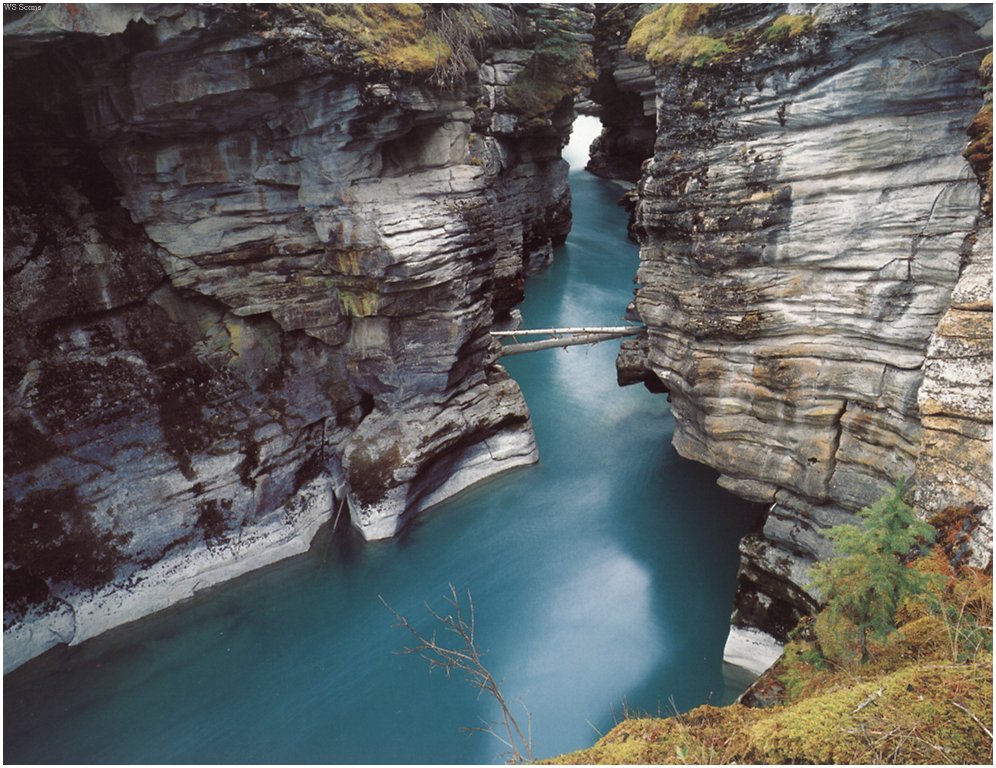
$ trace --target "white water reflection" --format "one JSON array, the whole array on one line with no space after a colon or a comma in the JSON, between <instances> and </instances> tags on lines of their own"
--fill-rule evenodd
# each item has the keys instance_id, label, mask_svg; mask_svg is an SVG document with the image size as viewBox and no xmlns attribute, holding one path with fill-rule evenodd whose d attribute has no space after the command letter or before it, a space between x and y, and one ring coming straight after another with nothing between
<instances>
[{"instance_id":1,"label":"white water reflection","mask_svg":"<svg viewBox=\"0 0 996 768\"><path fill-rule=\"evenodd\" d=\"M623 711L626 696L660 665L664 657L666 632L659 624L653 591L653 577L646 567L609 542L604 548L593 552L587 559L559 563L559 574L550 574L550 581L535 585L539 593L529 601L533 615L518 623L520 627L532 627L528 635L520 638L513 667L505 672L503 683L506 694L527 704L534 733L547 735L555 731L557 744L546 738L544 747L567 750L572 745L594 739L593 722L604 727L607 713ZM496 706L490 716L499 717ZM515 713L524 720L523 710ZM485 760L496 756L481 754Z\"/></svg>"},{"instance_id":2,"label":"white water reflection","mask_svg":"<svg viewBox=\"0 0 996 768\"><path fill-rule=\"evenodd\" d=\"M662 633L656 625L651 590L652 579L646 568L625 553L614 547L600 555L597 561L579 562L544 589L546 594L544 615L536 617L536 625L543 630L536 634L537 641L528 648L523 668L530 681L542 689L545 682L560 681L561 694L566 680L581 698L597 692L611 700L613 686L621 693L638 683L658 661L663 650ZM612 665L589 663L582 674L571 674L577 659L612 659ZM606 678L612 683L606 687Z\"/></svg>"}]
</instances>

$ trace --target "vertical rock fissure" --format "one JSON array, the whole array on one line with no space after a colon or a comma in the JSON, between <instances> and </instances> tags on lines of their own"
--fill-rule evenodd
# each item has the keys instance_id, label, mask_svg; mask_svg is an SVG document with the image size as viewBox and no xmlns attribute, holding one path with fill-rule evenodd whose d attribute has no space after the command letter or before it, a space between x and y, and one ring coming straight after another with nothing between
<instances>
[{"instance_id":1,"label":"vertical rock fissure","mask_svg":"<svg viewBox=\"0 0 996 768\"><path fill-rule=\"evenodd\" d=\"M846 400L842 403L839 411L831 418L831 428L837 430L831 439L828 451L828 464L826 474L827 478L832 480L836 468L838 451L839 451L844 430L843 420L848 408L848 404Z\"/></svg>"}]
</instances>

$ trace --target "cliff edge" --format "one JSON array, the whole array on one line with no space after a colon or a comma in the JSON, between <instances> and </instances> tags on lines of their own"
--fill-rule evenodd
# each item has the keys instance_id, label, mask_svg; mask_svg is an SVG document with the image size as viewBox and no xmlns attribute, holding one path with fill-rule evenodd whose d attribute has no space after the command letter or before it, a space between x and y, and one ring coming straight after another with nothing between
<instances>
[{"instance_id":1,"label":"cliff edge","mask_svg":"<svg viewBox=\"0 0 996 768\"><path fill-rule=\"evenodd\" d=\"M781 640L817 604L807 588L809 566L831 552L822 530L846 521L904 476L922 515L963 514L965 544L975 565L988 566L992 556L992 322L991 79L978 80L979 63L991 49L991 7L975 5L752 5L676 4L655 10L632 26L626 51L649 62L656 76L656 141L653 157L642 167L635 227L642 248L634 310L648 327L648 340L624 343L619 362L621 380L646 381L669 392L677 424L674 445L681 454L719 469L720 484L743 497L770 505L762 528L744 539L733 625L760 629Z\"/></svg>"}]
</instances>

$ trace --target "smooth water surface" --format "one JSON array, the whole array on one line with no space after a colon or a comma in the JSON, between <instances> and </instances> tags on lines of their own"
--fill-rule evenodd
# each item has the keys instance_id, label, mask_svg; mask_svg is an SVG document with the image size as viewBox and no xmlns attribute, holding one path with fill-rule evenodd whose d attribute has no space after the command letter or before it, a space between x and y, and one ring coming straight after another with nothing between
<instances>
[{"instance_id":1,"label":"smooth water surface","mask_svg":"<svg viewBox=\"0 0 996 768\"><path fill-rule=\"evenodd\" d=\"M492 736L460 730L497 716L491 700L477 697L463 680L429 672L424 661L397 653L407 640L377 596L428 629L423 600L442 610L448 582L473 593L480 642L509 699L519 699L530 711L537 758L588 746L627 711L657 714L730 699L722 674L722 654L735 585L738 541L751 524L751 509L714 485L715 473L679 458L669 444L673 423L665 397L615 384L616 343L548 350L505 359L531 407L541 454L540 464L513 471L425 514L394 541L365 544L351 532L320 536L311 552L201 594L196 599L72 649L55 649L4 678L4 757L6 762L473 763L502 761L502 747ZM625 240L626 214L615 203L622 189L583 173L573 173L575 230L547 273L530 279L523 311L526 327L621 324L637 262L636 248Z\"/></svg>"}]
</instances>

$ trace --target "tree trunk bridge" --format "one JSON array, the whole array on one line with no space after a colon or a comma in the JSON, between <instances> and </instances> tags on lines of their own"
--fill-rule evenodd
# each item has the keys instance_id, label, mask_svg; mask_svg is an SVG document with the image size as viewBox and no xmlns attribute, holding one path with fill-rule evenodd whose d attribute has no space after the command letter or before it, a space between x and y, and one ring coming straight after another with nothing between
<instances>
[{"instance_id":1,"label":"tree trunk bridge","mask_svg":"<svg viewBox=\"0 0 996 768\"><path fill-rule=\"evenodd\" d=\"M632 326L559 328L539 329L522 329L511 331L492 331L491 335L499 339L506 338L516 339L523 336L549 336L553 338L503 345L499 357L552 348L586 344L590 345L604 341L639 335L645 331L644 326Z\"/></svg>"}]
</instances>

